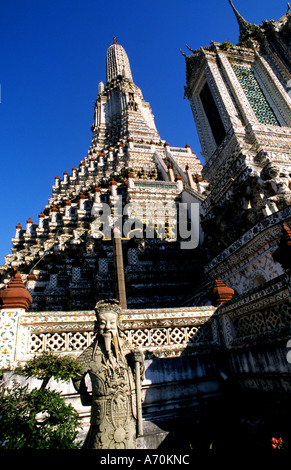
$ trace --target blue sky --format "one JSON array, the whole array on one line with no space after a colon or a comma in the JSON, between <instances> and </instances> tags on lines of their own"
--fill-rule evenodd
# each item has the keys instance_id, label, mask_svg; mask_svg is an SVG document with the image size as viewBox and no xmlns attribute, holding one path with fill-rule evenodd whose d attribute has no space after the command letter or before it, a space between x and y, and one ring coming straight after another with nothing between
<instances>
[{"instance_id":1,"label":"blue sky","mask_svg":"<svg viewBox=\"0 0 291 470\"><path fill-rule=\"evenodd\" d=\"M72 166L77 166L87 153L91 138L90 128L93 120L93 105L97 94L99 81L106 79L105 57L114 35L128 53L134 81L141 89L145 100L150 102L160 136L174 146L184 146L187 142L199 157L200 148L189 103L184 97L185 73L185 62L178 48L187 53L186 43L193 49L208 45L211 40L219 42L226 40L238 43L238 27L233 13L227 0L146 0L112 0L107 2L95 0L2 0L0 6L0 82L1 86L0 121L1 196L0 213L0 264L4 263L4 255L11 253L11 241L18 221L25 228L27 219L31 217L35 223L51 195L55 175L62 177L64 171L71 173ZM286 1L262 0L234 0L236 7L248 21L259 24L265 19L279 19L287 11Z\"/></svg>"}]
</instances>

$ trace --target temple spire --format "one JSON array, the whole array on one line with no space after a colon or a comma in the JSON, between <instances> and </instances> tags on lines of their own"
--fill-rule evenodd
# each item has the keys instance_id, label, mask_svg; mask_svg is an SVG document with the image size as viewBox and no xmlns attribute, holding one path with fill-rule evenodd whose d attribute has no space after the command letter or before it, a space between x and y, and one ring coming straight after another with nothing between
<instances>
[{"instance_id":1,"label":"temple spire","mask_svg":"<svg viewBox=\"0 0 291 470\"><path fill-rule=\"evenodd\" d=\"M233 0L228 0L233 10L238 22L240 34L239 41L241 42L245 40L259 28L257 25L252 24L245 20L235 7L232 1Z\"/></svg>"},{"instance_id":2,"label":"temple spire","mask_svg":"<svg viewBox=\"0 0 291 470\"><path fill-rule=\"evenodd\" d=\"M106 61L107 79L107 83L114 79L118 76L122 76L132 81L132 77L130 65L128 57L124 49L117 41L116 37L114 37L112 45L108 48L107 52Z\"/></svg>"},{"instance_id":3,"label":"temple spire","mask_svg":"<svg viewBox=\"0 0 291 470\"><path fill-rule=\"evenodd\" d=\"M233 0L228 0L234 12L238 22L240 33L241 34L245 32L248 28L250 25L250 23L245 20L235 7L232 1Z\"/></svg>"}]
</instances>

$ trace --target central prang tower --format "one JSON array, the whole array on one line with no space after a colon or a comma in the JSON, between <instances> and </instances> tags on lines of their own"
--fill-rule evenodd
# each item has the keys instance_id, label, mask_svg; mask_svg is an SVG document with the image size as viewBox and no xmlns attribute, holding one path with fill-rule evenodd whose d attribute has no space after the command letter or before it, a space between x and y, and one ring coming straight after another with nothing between
<instances>
[{"instance_id":1,"label":"central prang tower","mask_svg":"<svg viewBox=\"0 0 291 470\"><path fill-rule=\"evenodd\" d=\"M155 210L161 203L202 202L205 184L201 176L202 164L187 144L184 148L172 147L159 137L150 106L143 98L141 90L134 84L128 57L123 47L115 39L107 51L106 62L107 86L100 82L94 111L93 136L87 155L82 159L78 168L74 166L70 175L66 170L62 179L57 174L52 190L52 195L35 225L29 217L25 229L18 223L13 241L12 254L5 257L5 264L0 268L1 276L0 287L4 287L16 270L20 271L33 300L29 310L84 310L93 308L98 299L118 296L116 286L116 252L113 241L96 227L96 215L101 205L105 204L112 210L107 220L110 227L115 216L114 208L119 202L123 207L130 202L143 208L147 205ZM194 284L200 262L195 254L180 250L180 242L163 215L156 211L152 221L155 237L141 244L141 239L132 237L130 233L124 234L127 239L122 242L123 266L121 270L124 274L127 308L179 306ZM145 226L149 221L144 215L141 221ZM133 214L126 214L124 219L129 219ZM161 227L164 237L159 237ZM193 257L193 263L188 262Z\"/></svg>"},{"instance_id":2,"label":"central prang tower","mask_svg":"<svg viewBox=\"0 0 291 470\"><path fill-rule=\"evenodd\" d=\"M160 139L155 124L150 105L144 101L141 90L133 82L131 70L127 54L122 46L118 44L115 37L114 41L107 51L106 62L107 80L105 88L103 82L99 82L99 91L95 105L94 122L92 127L93 135L91 149L96 151L101 150L104 145L113 145L123 140L127 140L132 139L136 141L141 141L159 143Z\"/></svg>"}]
</instances>

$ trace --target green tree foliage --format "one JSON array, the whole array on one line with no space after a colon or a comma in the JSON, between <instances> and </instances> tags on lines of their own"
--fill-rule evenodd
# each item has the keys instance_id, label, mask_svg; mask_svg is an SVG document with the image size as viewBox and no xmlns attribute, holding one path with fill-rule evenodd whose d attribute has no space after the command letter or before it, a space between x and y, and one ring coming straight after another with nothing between
<instances>
[{"instance_id":1,"label":"green tree foliage","mask_svg":"<svg viewBox=\"0 0 291 470\"><path fill-rule=\"evenodd\" d=\"M14 370L15 374L23 375L28 378L35 377L43 380L42 389L46 387L50 378L54 377L57 381L61 380L67 382L76 377L76 375L81 369L81 365L74 359L69 356L59 356L45 351L42 355L36 356L25 364L23 368L19 367Z\"/></svg>"},{"instance_id":2,"label":"green tree foliage","mask_svg":"<svg viewBox=\"0 0 291 470\"><path fill-rule=\"evenodd\" d=\"M73 358L56 356L46 353L32 359L22 368L16 368L15 373L30 377L35 377L43 380L42 387L29 390L28 385L21 386L15 379L13 389L1 388L0 393L0 449L75 449L80 446L76 441L80 419L77 412L72 405L66 403L60 392L53 391L45 388L50 378L53 377L57 380L67 381L75 377L80 368L79 364Z\"/></svg>"}]
</instances>

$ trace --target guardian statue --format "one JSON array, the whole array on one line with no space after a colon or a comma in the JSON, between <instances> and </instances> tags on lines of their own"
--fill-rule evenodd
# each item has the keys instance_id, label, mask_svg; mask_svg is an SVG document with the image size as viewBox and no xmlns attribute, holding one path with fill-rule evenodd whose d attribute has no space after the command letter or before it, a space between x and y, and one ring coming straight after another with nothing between
<instances>
[{"instance_id":1,"label":"guardian statue","mask_svg":"<svg viewBox=\"0 0 291 470\"><path fill-rule=\"evenodd\" d=\"M98 331L95 341L79 356L78 360L82 366L82 370L79 376L74 382L74 388L80 393L82 404L88 404L88 397L91 402L91 414L90 429L83 445L87 449L135 449L137 432L141 434L141 405L140 392L144 369L144 356L140 350L132 348L126 339L120 328L120 307L117 301L113 300L99 301L95 307ZM88 372L92 385L92 397L89 395L85 381L85 377Z\"/></svg>"}]
</instances>

